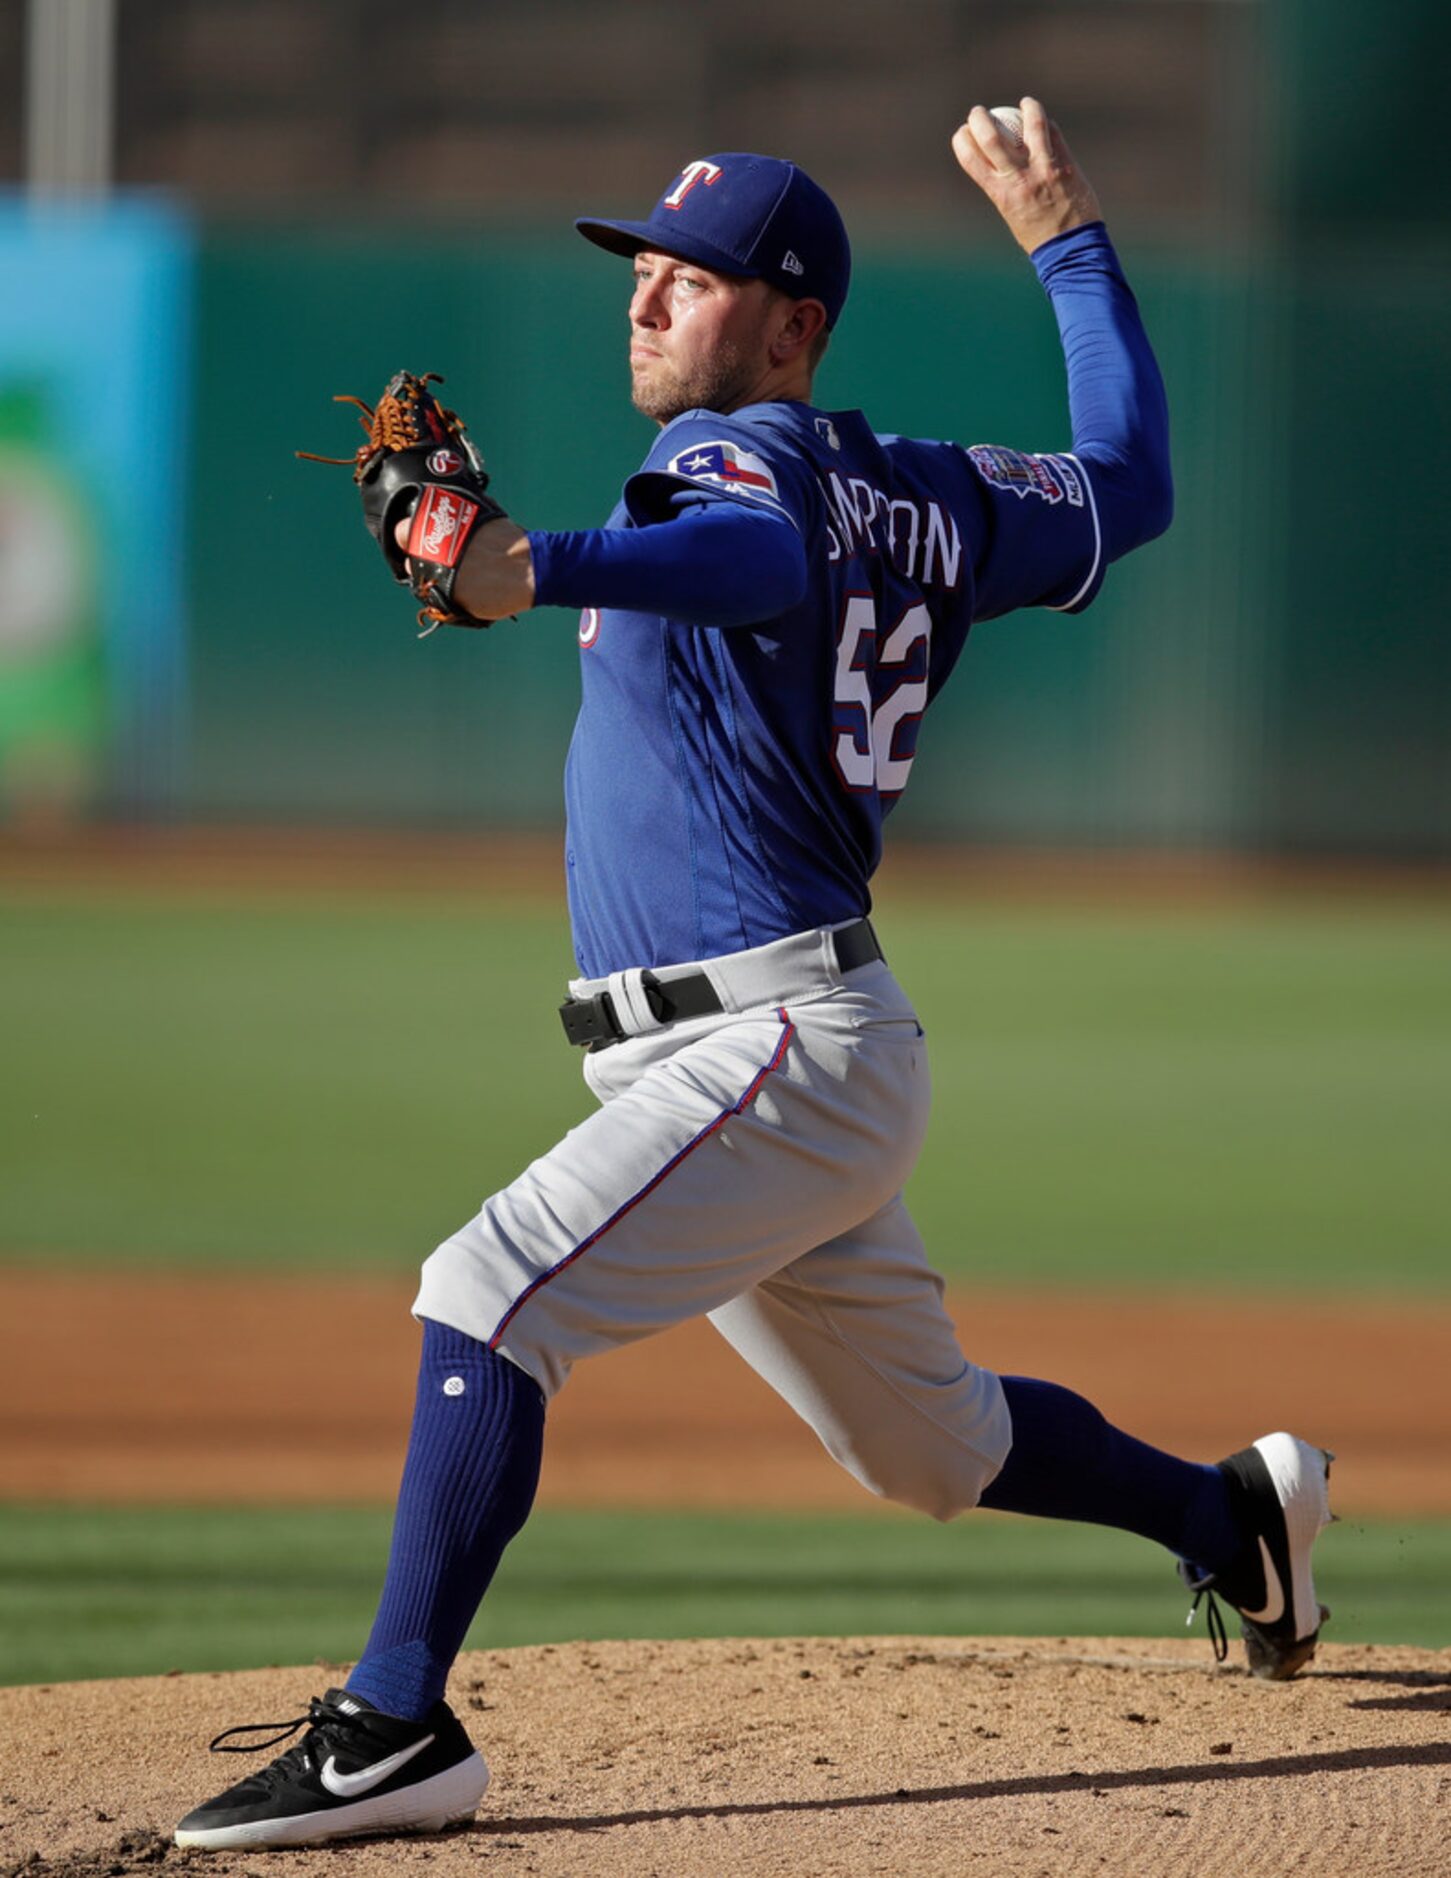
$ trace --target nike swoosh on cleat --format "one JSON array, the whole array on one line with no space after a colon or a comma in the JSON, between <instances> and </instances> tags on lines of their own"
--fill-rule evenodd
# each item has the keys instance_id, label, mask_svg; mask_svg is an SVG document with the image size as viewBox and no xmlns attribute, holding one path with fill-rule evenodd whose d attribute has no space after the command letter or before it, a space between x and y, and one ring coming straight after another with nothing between
<instances>
[{"instance_id":1,"label":"nike swoosh on cleat","mask_svg":"<svg viewBox=\"0 0 1451 1878\"><path fill-rule=\"evenodd\" d=\"M1264 1537L1260 1534L1258 1541L1260 1547L1265 1578L1266 1600L1264 1608L1256 1612L1241 1607L1241 1615L1250 1622L1265 1625L1273 1625L1279 1621L1285 1610L1285 1598L1283 1586L1271 1558L1270 1552Z\"/></svg>"},{"instance_id":2,"label":"nike swoosh on cleat","mask_svg":"<svg viewBox=\"0 0 1451 1878\"><path fill-rule=\"evenodd\" d=\"M337 1772L334 1757L330 1756L320 1772L321 1784L336 1797L344 1799L355 1798L367 1793L387 1779L435 1741L434 1734L429 1734L409 1746L373 1765L348 1774Z\"/></svg>"}]
</instances>

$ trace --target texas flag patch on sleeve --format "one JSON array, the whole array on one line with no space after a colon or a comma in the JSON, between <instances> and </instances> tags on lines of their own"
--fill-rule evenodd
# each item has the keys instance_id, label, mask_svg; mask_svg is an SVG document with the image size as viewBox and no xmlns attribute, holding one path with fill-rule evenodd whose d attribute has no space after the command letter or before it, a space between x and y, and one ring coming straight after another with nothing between
<instances>
[{"instance_id":1,"label":"texas flag patch on sleeve","mask_svg":"<svg viewBox=\"0 0 1451 1878\"><path fill-rule=\"evenodd\" d=\"M735 443L723 440L696 445L681 452L670 459L666 471L695 481L723 486L755 498L780 503L780 495L775 477L764 459Z\"/></svg>"}]
</instances>

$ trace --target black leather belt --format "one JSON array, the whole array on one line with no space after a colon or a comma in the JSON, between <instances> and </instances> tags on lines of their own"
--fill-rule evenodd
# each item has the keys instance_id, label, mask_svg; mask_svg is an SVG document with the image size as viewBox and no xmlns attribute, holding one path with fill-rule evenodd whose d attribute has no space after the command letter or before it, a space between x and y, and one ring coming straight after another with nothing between
<instances>
[{"instance_id":1,"label":"black leather belt","mask_svg":"<svg viewBox=\"0 0 1451 1878\"><path fill-rule=\"evenodd\" d=\"M694 972L664 981L647 969L640 974L642 987L651 1011L663 1025L690 1018L721 1013L724 1007L707 973ZM634 1034L620 1024L611 993L605 989L587 998L566 1000L558 1009L569 1043L601 1050ZM845 973L884 957L870 920L862 919L834 931L830 936L838 969Z\"/></svg>"}]
</instances>

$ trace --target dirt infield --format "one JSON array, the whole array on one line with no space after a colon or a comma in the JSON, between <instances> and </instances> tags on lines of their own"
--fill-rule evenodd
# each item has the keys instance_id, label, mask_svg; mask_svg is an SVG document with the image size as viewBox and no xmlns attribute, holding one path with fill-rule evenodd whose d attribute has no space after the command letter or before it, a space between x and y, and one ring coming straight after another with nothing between
<instances>
[{"instance_id":1,"label":"dirt infield","mask_svg":"<svg viewBox=\"0 0 1451 1878\"><path fill-rule=\"evenodd\" d=\"M1106 1640L980 1641L957 1638L565 1645L462 1657L450 1693L491 1764L493 1781L475 1825L449 1835L280 1854L181 1854L165 1840L178 1816L251 1765L207 1757L205 1741L225 1725L299 1715L327 1672L295 1670L0 1690L0 1873L6 1878L97 1878L162 1871L258 1878L262 1871L346 1878L413 1872L441 1878L487 1868L533 1878L851 1877L878 1872L926 1878L1180 1874L1191 1878L1277 1878L1294 1871L1330 1878L1438 1878L1445 1872L1451 1761L1451 1653L1328 1645L1307 1677L1272 1686L1208 1665L1201 1647Z\"/></svg>"},{"instance_id":2,"label":"dirt infield","mask_svg":"<svg viewBox=\"0 0 1451 1878\"><path fill-rule=\"evenodd\" d=\"M408 1314L411 1280L0 1271L0 1500L245 1503L390 1501L396 1487L412 1398L418 1332ZM1000 1371L1046 1375L1083 1390L1114 1419L1156 1443L1209 1459L1285 1422L1337 1451L1336 1503L1344 1513L1451 1514L1451 1306L1424 1300L1277 1304L1255 1312L1225 1298L957 1290L949 1299L967 1349ZM552 1410L541 1497L552 1504L826 1508L859 1505L862 1491L823 1456L814 1438L702 1323L582 1366ZM316 1377L331 1359L369 1382L365 1391L319 1390Z\"/></svg>"}]
</instances>

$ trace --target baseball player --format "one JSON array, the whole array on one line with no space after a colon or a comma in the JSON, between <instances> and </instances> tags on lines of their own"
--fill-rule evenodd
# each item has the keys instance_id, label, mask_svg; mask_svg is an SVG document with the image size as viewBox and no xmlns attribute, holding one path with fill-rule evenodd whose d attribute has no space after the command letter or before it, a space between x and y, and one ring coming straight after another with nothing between
<instances>
[{"instance_id":1,"label":"baseball player","mask_svg":"<svg viewBox=\"0 0 1451 1878\"><path fill-rule=\"evenodd\" d=\"M629 352L634 402L661 430L603 529L550 534L487 518L453 559L450 606L478 623L545 605L578 607L582 702L566 770L568 892L579 971L561 1015L600 1106L427 1259L415 1311L424 1326L418 1393L385 1586L371 1637L348 1681L283 1728L229 1730L214 1747L264 1749L306 1729L271 1765L186 1816L177 1843L206 1848L302 1844L364 1832L440 1828L476 1812L488 1770L443 1698L448 1672L505 1546L529 1514L548 1404L578 1360L703 1313L867 1488L945 1521L977 1504L1134 1530L1173 1551L1196 1598L1215 1590L1240 1613L1252 1669L1289 1677L1311 1657L1322 1616L1311 1578L1311 1546L1328 1517L1326 1454L1278 1432L1214 1466L1189 1463L1134 1441L1066 1388L992 1373L965 1359L901 1194L928 1122L928 1045L867 918L885 818L909 781L922 719L977 621L1027 605L1082 610L1115 560L1165 529L1171 512L1166 406L1160 377L1093 192L1040 104L1024 98L1019 142L978 106L952 138L955 157L1029 255L1058 321L1066 360L1073 449L1050 454L877 435L859 412L817 408L812 378L848 295L849 241L832 201L793 163L735 152L688 161L644 221L582 220L585 238L632 263ZM403 520L399 549L445 562L438 504L425 531Z\"/></svg>"}]
</instances>

